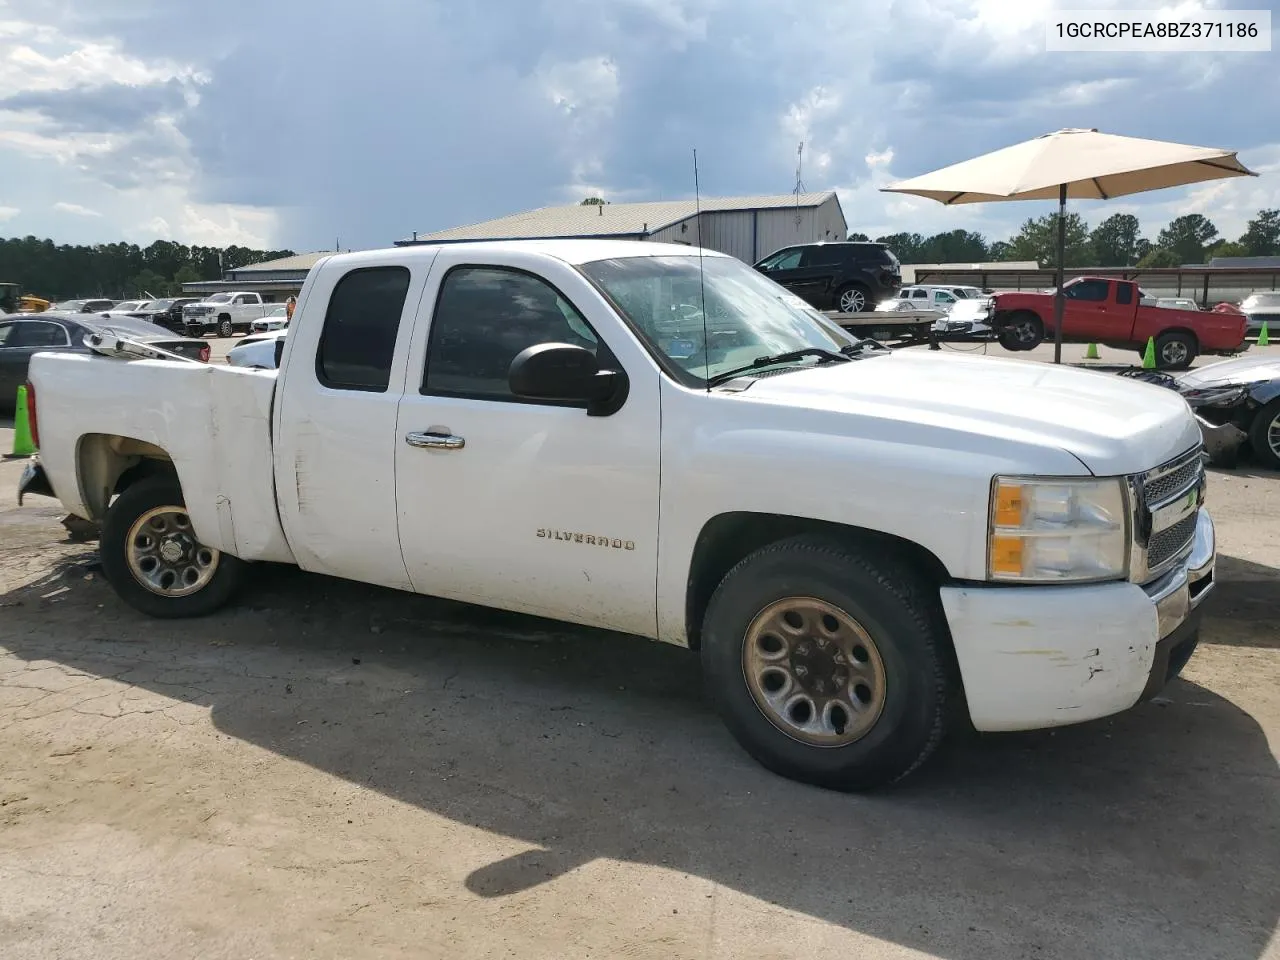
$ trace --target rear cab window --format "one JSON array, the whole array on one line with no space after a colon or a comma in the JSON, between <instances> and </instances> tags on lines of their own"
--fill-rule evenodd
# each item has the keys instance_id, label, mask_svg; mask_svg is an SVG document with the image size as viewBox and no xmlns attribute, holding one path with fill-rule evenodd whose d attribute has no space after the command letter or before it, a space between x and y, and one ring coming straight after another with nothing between
<instances>
[{"instance_id":1,"label":"rear cab window","mask_svg":"<svg viewBox=\"0 0 1280 960\"><path fill-rule=\"evenodd\" d=\"M411 276L409 269L403 266L380 266L350 270L337 282L330 297L316 353L316 375L321 385L334 389L384 393L388 388L393 358Z\"/></svg>"}]
</instances>

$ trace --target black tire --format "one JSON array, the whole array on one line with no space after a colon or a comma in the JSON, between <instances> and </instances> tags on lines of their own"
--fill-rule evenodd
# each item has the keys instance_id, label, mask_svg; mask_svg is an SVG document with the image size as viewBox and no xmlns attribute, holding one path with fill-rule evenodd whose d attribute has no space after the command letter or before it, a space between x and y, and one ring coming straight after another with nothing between
<instances>
[{"instance_id":1,"label":"black tire","mask_svg":"<svg viewBox=\"0 0 1280 960\"><path fill-rule=\"evenodd\" d=\"M1038 315L1027 311L1019 311L1012 314L1000 331L997 339L1001 346L1012 352L1030 351L1041 344L1046 336L1043 322Z\"/></svg>"},{"instance_id":2,"label":"black tire","mask_svg":"<svg viewBox=\"0 0 1280 960\"><path fill-rule=\"evenodd\" d=\"M219 320L217 331L219 337L226 338L231 338L234 334L234 326L229 316L223 315Z\"/></svg>"},{"instance_id":3,"label":"black tire","mask_svg":"<svg viewBox=\"0 0 1280 960\"><path fill-rule=\"evenodd\" d=\"M860 284L847 284L837 292L835 300L836 310L843 313L858 313L870 311L873 307L869 290Z\"/></svg>"},{"instance_id":4,"label":"black tire","mask_svg":"<svg viewBox=\"0 0 1280 960\"><path fill-rule=\"evenodd\" d=\"M1280 471L1280 449L1275 448L1280 445L1280 396L1265 405L1256 413L1250 425L1249 433L1250 445L1255 456L1261 465ZM1274 427L1276 438L1276 447L1271 444L1269 437Z\"/></svg>"},{"instance_id":5,"label":"black tire","mask_svg":"<svg viewBox=\"0 0 1280 960\"><path fill-rule=\"evenodd\" d=\"M833 789L851 791L872 789L901 779L924 763L943 738L953 686L946 663L948 640L937 596L908 567L823 538L799 537L766 546L744 559L726 575L711 599L704 622L701 656L710 697L735 739L763 766L785 777ZM772 604L789 597L812 598L840 610L861 625L873 641L884 669L883 705L870 727L854 742L831 746L814 746L785 733L760 707L748 686L743 654L751 623Z\"/></svg>"},{"instance_id":6,"label":"black tire","mask_svg":"<svg viewBox=\"0 0 1280 960\"><path fill-rule=\"evenodd\" d=\"M185 596L163 596L149 589L134 575L128 557L130 531L138 519L155 508L171 506L186 510L181 489L176 479L165 476L154 476L140 480L125 489L109 507L103 521L100 542L100 556L104 575L123 601L149 616L160 618L184 618L204 616L222 607L232 596L242 581L246 563L225 553L218 554L213 575L204 588Z\"/></svg>"},{"instance_id":7,"label":"black tire","mask_svg":"<svg viewBox=\"0 0 1280 960\"><path fill-rule=\"evenodd\" d=\"M1180 370L1188 368L1198 354L1198 343L1193 335L1178 331L1173 331L1160 335L1155 342L1155 357L1157 370ZM1145 357L1145 346L1142 353Z\"/></svg>"}]
</instances>

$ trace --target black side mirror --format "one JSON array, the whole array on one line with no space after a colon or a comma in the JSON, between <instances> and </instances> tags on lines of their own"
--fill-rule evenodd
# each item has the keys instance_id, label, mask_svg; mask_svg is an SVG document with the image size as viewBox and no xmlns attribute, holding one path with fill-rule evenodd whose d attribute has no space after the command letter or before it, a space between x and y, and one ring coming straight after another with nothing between
<instances>
[{"instance_id":1,"label":"black side mirror","mask_svg":"<svg viewBox=\"0 0 1280 960\"><path fill-rule=\"evenodd\" d=\"M280 337L275 341L274 348L274 360L276 369L279 369L285 345L285 337Z\"/></svg>"},{"instance_id":2,"label":"black side mirror","mask_svg":"<svg viewBox=\"0 0 1280 960\"><path fill-rule=\"evenodd\" d=\"M618 369L602 369L595 354L581 346L559 343L542 343L525 349L515 357L510 366L508 376L509 388L515 396L531 399L585 402L589 416L608 416L620 409L625 401L629 385L625 373Z\"/></svg>"}]
</instances>

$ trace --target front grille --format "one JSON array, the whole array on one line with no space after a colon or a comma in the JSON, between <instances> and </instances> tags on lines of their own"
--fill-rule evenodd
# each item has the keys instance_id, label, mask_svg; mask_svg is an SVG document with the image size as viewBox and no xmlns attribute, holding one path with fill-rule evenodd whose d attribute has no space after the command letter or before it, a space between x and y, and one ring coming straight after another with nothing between
<instances>
[{"instance_id":1,"label":"front grille","mask_svg":"<svg viewBox=\"0 0 1280 960\"><path fill-rule=\"evenodd\" d=\"M1148 566L1154 569L1177 556L1190 545L1196 530L1198 510L1174 525L1151 536L1148 546Z\"/></svg>"},{"instance_id":2,"label":"front grille","mask_svg":"<svg viewBox=\"0 0 1280 960\"><path fill-rule=\"evenodd\" d=\"M1169 467L1156 469L1148 474L1144 486L1147 503L1154 506L1162 502L1194 485L1204 474L1204 467L1199 447L1184 458Z\"/></svg>"}]
</instances>

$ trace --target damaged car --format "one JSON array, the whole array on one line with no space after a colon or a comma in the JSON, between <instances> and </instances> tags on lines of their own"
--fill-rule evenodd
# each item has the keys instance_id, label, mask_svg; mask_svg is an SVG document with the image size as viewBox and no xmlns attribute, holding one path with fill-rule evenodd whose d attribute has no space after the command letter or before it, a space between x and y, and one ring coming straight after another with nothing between
<instances>
[{"instance_id":1,"label":"damaged car","mask_svg":"<svg viewBox=\"0 0 1280 960\"><path fill-rule=\"evenodd\" d=\"M1149 370L1130 370L1127 375L1176 390L1186 399L1199 420L1207 451L1216 463L1231 464L1240 447L1247 443L1257 461L1268 468L1280 470L1280 357L1262 356L1245 356L1212 364L1177 375L1171 375Z\"/></svg>"}]
</instances>

